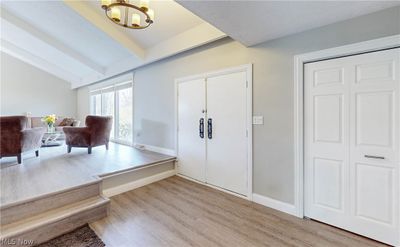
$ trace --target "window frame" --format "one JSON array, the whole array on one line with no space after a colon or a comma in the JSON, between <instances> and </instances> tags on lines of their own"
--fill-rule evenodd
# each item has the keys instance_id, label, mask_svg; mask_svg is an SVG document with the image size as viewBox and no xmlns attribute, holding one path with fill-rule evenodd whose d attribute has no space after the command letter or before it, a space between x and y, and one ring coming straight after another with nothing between
<instances>
[{"instance_id":1,"label":"window frame","mask_svg":"<svg viewBox=\"0 0 400 247\"><path fill-rule=\"evenodd\" d=\"M89 92L90 112L91 115L96 115L97 109L97 100L93 101L92 98L100 94L100 110L102 116L103 114L103 94L111 92L113 93L114 101L113 114L114 112L113 121L113 135L111 135L110 141L121 144L130 146L134 146L134 95L133 80L128 80L130 81L125 81L105 86L101 88L96 89ZM130 141L124 140L119 138L119 95L118 90L128 89L130 88L132 91L132 107L131 105L132 111L131 122L132 128L131 139Z\"/></svg>"}]
</instances>

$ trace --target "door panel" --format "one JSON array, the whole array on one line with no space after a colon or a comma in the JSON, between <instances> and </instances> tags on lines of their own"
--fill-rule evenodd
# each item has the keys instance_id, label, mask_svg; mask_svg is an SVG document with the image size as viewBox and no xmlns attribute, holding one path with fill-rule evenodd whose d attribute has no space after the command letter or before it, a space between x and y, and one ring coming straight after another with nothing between
<instances>
[{"instance_id":1,"label":"door panel","mask_svg":"<svg viewBox=\"0 0 400 247\"><path fill-rule=\"evenodd\" d=\"M395 73L395 67L394 69L395 64L393 60L389 59L387 60L383 59L383 61L373 62L369 62L362 64L356 66L356 83L375 83L394 82L395 76L394 71Z\"/></svg>"},{"instance_id":2,"label":"door panel","mask_svg":"<svg viewBox=\"0 0 400 247\"><path fill-rule=\"evenodd\" d=\"M387 92L376 92L360 93L356 94L356 124L357 145L368 145L388 147L392 147L393 111L393 107L392 90Z\"/></svg>"},{"instance_id":3,"label":"door panel","mask_svg":"<svg viewBox=\"0 0 400 247\"><path fill-rule=\"evenodd\" d=\"M207 79L207 118L212 120L212 138L207 140L207 158L206 177L207 183L244 195L247 195L247 161L246 110L246 72L238 72L230 74L213 77Z\"/></svg>"},{"instance_id":4,"label":"door panel","mask_svg":"<svg viewBox=\"0 0 400 247\"><path fill-rule=\"evenodd\" d=\"M201 118L205 118L204 110L206 105L205 100L205 79L198 79L196 80L188 81L179 83L178 88L178 172L181 174L200 181L205 182L205 164L206 150L205 139L199 136L199 122Z\"/></svg>"},{"instance_id":5,"label":"door panel","mask_svg":"<svg viewBox=\"0 0 400 247\"><path fill-rule=\"evenodd\" d=\"M343 68L339 67L338 68L334 68L324 69L314 71L314 86L323 86L327 84L343 84L343 77L344 73Z\"/></svg>"},{"instance_id":6,"label":"door panel","mask_svg":"<svg viewBox=\"0 0 400 247\"><path fill-rule=\"evenodd\" d=\"M367 164L357 163L356 166L356 208L356 216L362 218L369 220L376 221L380 223L392 224L393 222L392 214L393 208L393 183L392 179L393 173L392 168L373 166Z\"/></svg>"},{"instance_id":7,"label":"door panel","mask_svg":"<svg viewBox=\"0 0 400 247\"><path fill-rule=\"evenodd\" d=\"M305 172L305 215L307 216L392 245L399 245L399 195L400 135L399 128L400 116L399 87L400 81L399 66L400 48L306 64L304 68L305 84Z\"/></svg>"},{"instance_id":8,"label":"door panel","mask_svg":"<svg viewBox=\"0 0 400 247\"><path fill-rule=\"evenodd\" d=\"M313 184L314 191L314 204L323 207L327 207L331 209L342 211L344 210L343 205L344 200L343 191L343 162L338 160L333 160L316 158L314 161L314 186Z\"/></svg>"},{"instance_id":9,"label":"door panel","mask_svg":"<svg viewBox=\"0 0 400 247\"><path fill-rule=\"evenodd\" d=\"M342 125L343 113L342 100L342 95L321 95L314 97L314 105L315 109L314 116L314 134L315 142L333 142L340 143L342 140L342 131L343 127Z\"/></svg>"}]
</instances>

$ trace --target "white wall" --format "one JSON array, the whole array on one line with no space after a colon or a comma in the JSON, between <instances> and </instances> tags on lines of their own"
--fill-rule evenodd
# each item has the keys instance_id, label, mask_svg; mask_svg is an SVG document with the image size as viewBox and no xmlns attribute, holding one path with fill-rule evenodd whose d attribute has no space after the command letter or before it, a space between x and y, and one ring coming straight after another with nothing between
<instances>
[{"instance_id":1,"label":"white wall","mask_svg":"<svg viewBox=\"0 0 400 247\"><path fill-rule=\"evenodd\" d=\"M1 61L0 102L0 115L26 115L27 112L31 112L32 116L42 116L50 114L55 114L59 116L69 116L76 117L77 103L76 90L71 90L70 83L67 82L9 55L1 52Z\"/></svg>"},{"instance_id":2,"label":"white wall","mask_svg":"<svg viewBox=\"0 0 400 247\"><path fill-rule=\"evenodd\" d=\"M89 89L88 87L84 87L77 90L77 116L76 114L77 119L81 121L81 125L84 125L86 116L90 114L90 106Z\"/></svg>"},{"instance_id":3,"label":"white wall","mask_svg":"<svg viewBox=\"0 0 400 247\"><path fill-rule=\"evenodd\" d=\"M253 189L255 193L289 203L294 203L294 182L293 93L293 59L294 55L363 41L393 35L400 33L400 8L397 7L294 35L268 42L248 48L228 38L143 67L136 70L134 81L134 111L136 142L173 149L175 145L174 140L175 131L174 122L174 79L185 76L250 63L254 64L253 77L253 115L264 115L264 125L256 125L253 132L254 164ZM79 102L87 101L87 88L82 88L78 94ZM88 106L83 106L87 112L80 111L82 115L88 114Z\"/></svg>"}]
</instances>

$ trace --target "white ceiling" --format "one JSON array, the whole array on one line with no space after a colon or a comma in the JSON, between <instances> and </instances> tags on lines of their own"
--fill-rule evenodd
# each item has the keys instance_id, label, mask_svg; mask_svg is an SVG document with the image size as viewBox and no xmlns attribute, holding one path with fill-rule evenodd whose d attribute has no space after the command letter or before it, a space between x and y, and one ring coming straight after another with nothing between
<instances>
[{"instance_id":1,"label":"white ceiling","mask_svg":"<svg viewBox=\"0 0 400 247\"><path fill-rule=\"evenodd\" d=\"M263 42L296 33L352 18L398 5L400 5L400 1L195 1L177 0L183 6L236 40L247 46L251 46Z\"/></svg>"},{"instance_id":2,"label":"white ceiling","mask_svg":"<svg viewBox=\"0 0 400 247\"><path fill-rule=\"evenodd\" d=\"M155 23L145 30L133 30L120 27L108 20L100 6L100 1L79 1L63 0L53 1L34 0L30 1L0 0L1 20L1 50L22 60L70 82L73 89L74 88L100 81L144 65L217 40L229 35L234 39L248 46L354 17L397 5L400 5L400 1L354 1L350 2L330 1L309 2L299 1L286 2L282 1L179 1L179 4L171 0L150 0L150 6L155 12Z\"/></svg>"},{"instance_id":3,"label":"white ceiling","mask_svg":"<svg viewBox=\"0 0 400 247\"><path fill-rule=\"evenodd\" d=\"M73 88L92 83L178 53L216 40L227 36L172 0L150 1L150 6L155 12L155 23L145 30L133 30L120 27L114 24L105 17L104 12L100 7L100 1L64 1L1 1L1 50L70 82Z\"/></svg>"},{"instance_id":4,"label":"white ceiling","mask_svg":"<svg viewBox=\"0 0 400 247\"><path fill-rule=\"evenodd\" d=\"M26 23L37 32L41 33L38 38L45 34L70 49L74 50L90 61L96 63L100 66L104 67L126 58L130 55L127 49L121 46L106 34L100 31L76 12L61 2L21 2L17 1L5 3L2 15L9 24L9 29L3 30L2 24L2 38L9 41L20 47L30 51L38 56L42 56L55 63L66 68L71 66L71 73L75 72L81 76L80 69L76 70L76 62L68 63L58 60L64 60L66 56L61 56L51 57L50 50L57 50L46 43L48 42L41 42L28 32L18 32L12 24L19 24L20 29L26 29ZM32 36L30 39L25 36ZM47 46L46 50L43 46Z\"/></svg>"},{"instance_id":5,"label":"white ceiling","mask_svg":"<svg viewBox=\"0 0 400 247\"><path fill-rule=\"evenodd\" d=\"M117 28L126 33L142 47L149 48L165 40L173 37L187 30L203 23L204 21L183 7L172 1L159 1L151 1L151 8L156 10L155 21L150 28L139 30L133 32L127 28L117 27ZM91 1L90 4L99 14L103 14L105 12L100 7L100 1ZM139 4L138 0L134 1L129 1L134 3Z\"/></svg>"}]
</instances>

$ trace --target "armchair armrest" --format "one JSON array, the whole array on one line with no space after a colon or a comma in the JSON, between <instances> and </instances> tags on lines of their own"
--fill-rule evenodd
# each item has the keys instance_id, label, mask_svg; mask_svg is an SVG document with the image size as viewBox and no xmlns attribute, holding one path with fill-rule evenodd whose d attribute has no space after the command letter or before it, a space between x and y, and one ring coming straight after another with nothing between
<instances>
[{"instance_id":1,"label":"armchair armrest","mask_svg":"<svg viewBox=\"0 0 400 247\"><path fill-rule=\"evenodd\" d=\"M40 148L42 139L45 132L45 128L40 127L36 127L38 128L24 129L22 132L22 152L33 149L37 149Z\"/></svg>"},{"instance_id":2,"label":"armchair armrest","mask_svg":"<svg viewBox=\"0 0 400 247\"><path fill-rule=\"evenodd\" d=\"M91 136L90 129L87 127L64 127L63 130L65 134L66 139L66 143L67 145L76 146L85 146L90 144Z\"/></svg>"},{"instance_id":3,"label":"armchair armrest","mask_svg":"<svg viewBox=\"0 0 400 247\"><path fill-rule=\"evenodd\" d=\"M22 140L22 134L20 131L16 132L12 132L2 131L0 134L0 157L4 155L14 155L18 153L22 152L22 143L21 138Z\"/></svg>"}]
</instances>

